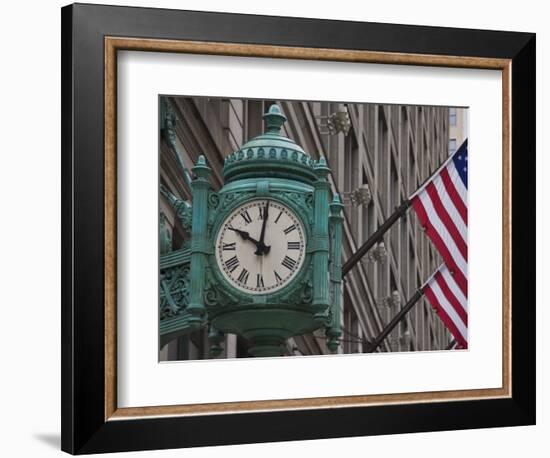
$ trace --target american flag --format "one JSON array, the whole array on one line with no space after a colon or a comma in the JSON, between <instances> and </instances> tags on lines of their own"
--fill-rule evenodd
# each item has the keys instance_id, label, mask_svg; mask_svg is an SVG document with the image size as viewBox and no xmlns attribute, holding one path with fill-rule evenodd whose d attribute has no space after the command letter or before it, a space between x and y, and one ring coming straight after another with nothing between
<instances>
[{"instance_id":1,"label":"american flag","mask_svg":"<svg viewBox=\"0 0 550 458\"><path fill-rule=\"evenodd\" d=\"M467 348L468 333L467 332L467 298L462 292L456 283L447 266L443 264L422 288L424 294L442 321L452 334L460 348Z\"/></svg>"},{"instance_id":2,"label":"american flag","mask_svg":"<svg viewBox=\"0 0 550 458\"><path fill-rule=\"evenodd\" d=\"M433 177L411 196L410 201L424 230L444 260L445 266L438 270L424 288L426 296L457 341L465 348L467 343L468 245L467 184L468 162L467 139L461 146L436 172Z\"/></svg>"}]
</instances>

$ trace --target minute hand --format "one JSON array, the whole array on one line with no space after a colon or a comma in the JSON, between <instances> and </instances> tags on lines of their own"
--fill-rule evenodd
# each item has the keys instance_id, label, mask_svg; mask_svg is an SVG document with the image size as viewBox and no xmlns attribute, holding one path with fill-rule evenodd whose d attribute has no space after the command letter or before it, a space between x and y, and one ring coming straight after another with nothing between
<instances>
[{"instance_id":1,"label":"minute hand","mask_svg":"<svg viewBox=\"0 0 550 458\"><path fill-rule=\"evenodd\" d=\"M263 220L261 232L260 236L259 245L255 253L257 255L261 255L268 254L270 250L270 247L266 246L264 242L265 233L266 225L268 218L269 200L267 200L264 210L263 215Z\"/></svg>"}]
</instances>

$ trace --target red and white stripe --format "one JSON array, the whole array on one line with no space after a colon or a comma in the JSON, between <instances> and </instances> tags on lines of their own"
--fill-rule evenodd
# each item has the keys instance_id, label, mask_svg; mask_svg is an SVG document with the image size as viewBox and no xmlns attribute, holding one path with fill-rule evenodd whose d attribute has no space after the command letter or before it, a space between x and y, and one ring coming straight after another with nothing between
<instances>
[{"instance_id":1,"label":"red and white stripe","mask_svg":"<svg viewBox=\"0 0 550 458\"><path fill-rule=\"evenodd\" d=\"M456 169L451 156L437 172L432 179L418 190L410 199L413 207L423 228L438 250L453 276L456 284L465 298L468 294L467 282L468 272L468 243L467 190Z\"/></svg>"},{"instance_id":2,"label":"red and white stripe","mask_svg":"<svg viewBox=\"0 0 550 458\"><path fill-rule=\"evenodd\" d=\"M457 342L459 348L467 348L468 342L468 327L467 298L455 280L456 275L452 275L444 263L426 283L422 289L426 297L442 321L452 334Z\"/></svg>"}]
</instances>

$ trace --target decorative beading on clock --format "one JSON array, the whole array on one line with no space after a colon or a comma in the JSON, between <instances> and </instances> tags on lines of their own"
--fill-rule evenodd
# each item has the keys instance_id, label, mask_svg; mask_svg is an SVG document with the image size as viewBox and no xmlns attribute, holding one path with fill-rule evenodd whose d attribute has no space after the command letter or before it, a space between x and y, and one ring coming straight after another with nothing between
<instances>
[{"instance_id":1,"label":"decorative beading on clock","mask_svg":"<svg viewBox=\"0 0 550 458\"><path fill-rule=\"evenodd\" d=\"M274 103L263 116L266 126L265 133L250 140L239 149L228 156L225 161L224 168L224 177L226 182L247 178L270 177L296 180L312 184L317 179L314 168L317 162L312 158L298 145L294 141L283 135L281 131L286 120L279 107Z\"/></svg>"}]
</instances>

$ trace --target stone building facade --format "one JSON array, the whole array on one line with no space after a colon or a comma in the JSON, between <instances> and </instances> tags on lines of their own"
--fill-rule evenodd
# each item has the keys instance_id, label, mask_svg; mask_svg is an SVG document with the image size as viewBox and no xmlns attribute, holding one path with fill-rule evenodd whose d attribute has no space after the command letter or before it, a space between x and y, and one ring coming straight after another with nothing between
<instances>
[{"instance_id":1,"label":"stone building facade","mask_svg":"<svg viewBox=\"0 0 550 458\"><path fill-rule=\"evenodd\" d=\"M343 253L343 262L378 228L401 202L409 197L448 157L451 145L450 126L452 114L464 123L466 109L441 107L260 100L251 100L177 96L165 98L164 102L176 115L176 141L183 164L190 170L200 154L205 155L212 170L212 185L216 190L222 186L224 158L245 142L263 131L262 115L272 103L278 103L288 120L285 126L285 135L292 139L314 158L325 157L332 172L330 179L332 190L341 194L346 202ZM440 258L419 225L413 212L409 212L386 233L382 246L377 245L346 276L344 281L342 320L344 330L340 352L347 353L363 352L374 338L440 264ZM379 347L378 351L422 351L447 349L452 338L426 300L422 299ZM208 359L208 342L206 331L198 331L193 334L175 339L161 349L160 360ZM173 194L185 200L191 197L173 151L160 135L160 183ZM166 199L160 195L161 222L174 249L179 248L187 236ZM328 354L322 333L292 338L288 343L288 355ZM223 357L247 357L246 342L230 334L225 341ZM331 114L348 112L349 124L347 133L335 130L329 121ZM352 198L354 190L370 189L371 201L360 203Z\"/></svg>"},{"instance_id":2,"label":"stone building facade","mask_svg":"<svg viewBox=\"0 0 550 458\"><path fill-rule=\"evenodd\" d=\"M449 110L449 154L453 154L462 144L468 136L468 113L467 109L452 107Z\"/></svg>"}]
</instances>

